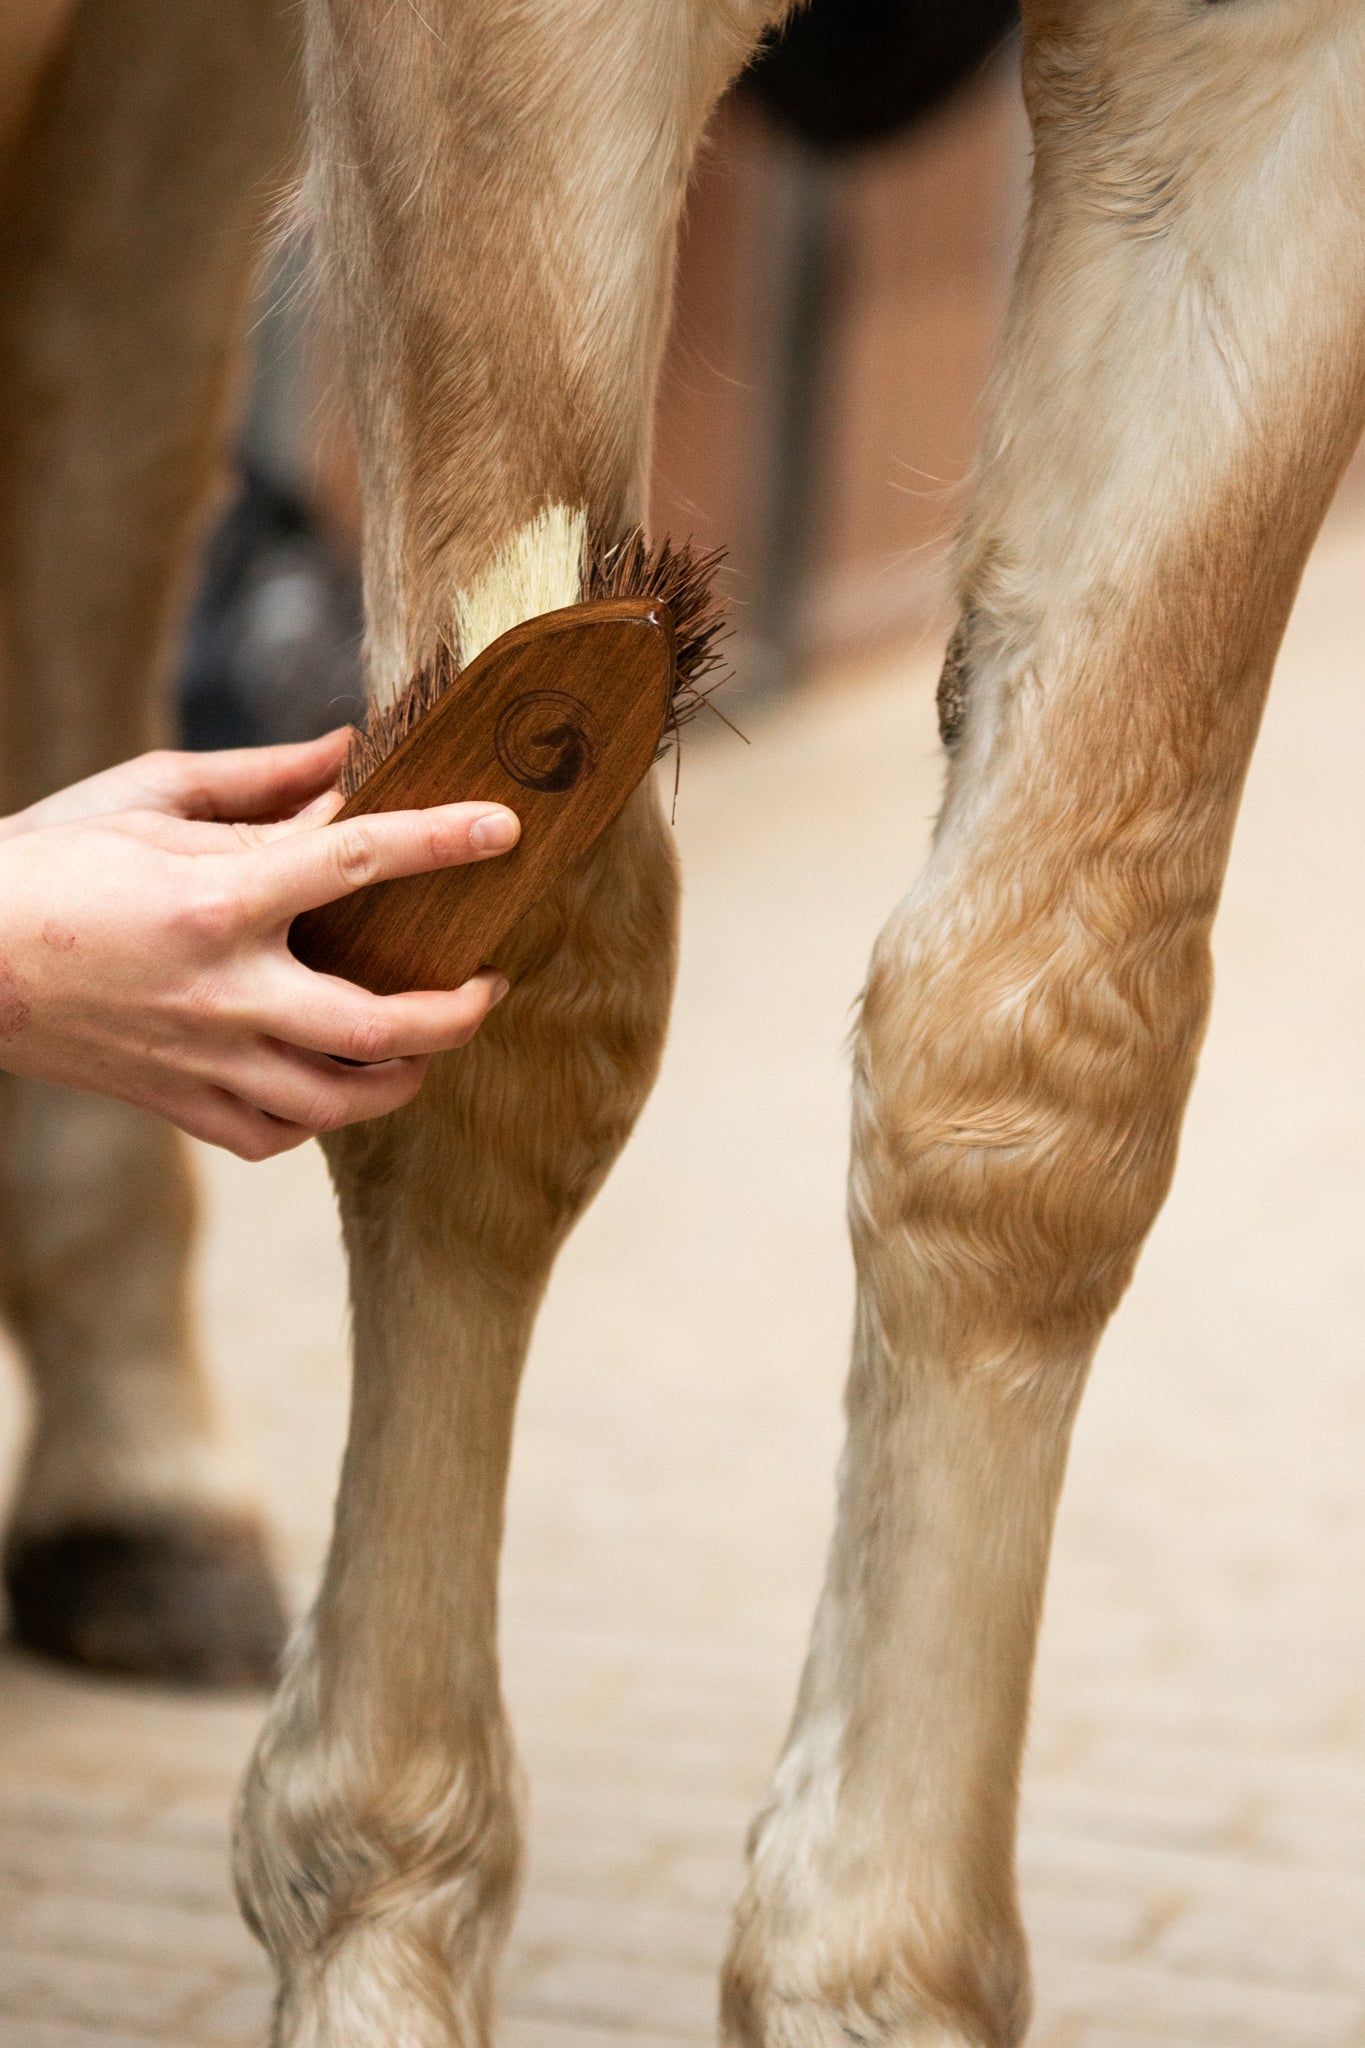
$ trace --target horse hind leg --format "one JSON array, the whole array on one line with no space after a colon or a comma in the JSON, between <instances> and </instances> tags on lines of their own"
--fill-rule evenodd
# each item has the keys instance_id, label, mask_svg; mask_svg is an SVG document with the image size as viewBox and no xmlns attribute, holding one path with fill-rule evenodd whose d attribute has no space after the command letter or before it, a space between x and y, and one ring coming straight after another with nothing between
<instances>
[{"instance_id":1,"label":"horse hind leg","mask_svg":"<svg viewBox=\"0 0 1365 2048\"><path fill-rule=\"evenodd\" d=\"M161 683L223 440L261 215L262 177L282 167L288 142L290 49L271 0L84 0L71 19L0 175L0 773L5 810L146 748L162 731ZM32 1377L36 1420L4 1553L13 1631L32 1648L91 1667L183 1682L266 1683L282 1648L283 1616L258 1520L225 1458L192 1333L187 1284L195 1208L184 1144L168 1126L127 1106L7 1077L0 1081L0 1296Z\"/></svg>"}]
</instances>

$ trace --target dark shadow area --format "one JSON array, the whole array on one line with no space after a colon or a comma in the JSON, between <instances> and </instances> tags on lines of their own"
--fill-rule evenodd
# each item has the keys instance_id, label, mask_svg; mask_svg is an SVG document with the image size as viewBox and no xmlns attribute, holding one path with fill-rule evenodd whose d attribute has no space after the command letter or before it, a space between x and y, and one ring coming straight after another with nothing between
<instances>
[{"instance_id":1,"label":"dark shadow area","mask_svg":"<svg viewBox=\"0 0 1365 2048\"><path fill-rule=\"evenodd\" d=\"M304 740L345 722L359 722L365 709L360 664L362 610L359 578L319 529L303 502L252 466L243 466L238 494L211 537L188 635L178 691L182 743L197 750Z\"/></svg>"}]
</instances>

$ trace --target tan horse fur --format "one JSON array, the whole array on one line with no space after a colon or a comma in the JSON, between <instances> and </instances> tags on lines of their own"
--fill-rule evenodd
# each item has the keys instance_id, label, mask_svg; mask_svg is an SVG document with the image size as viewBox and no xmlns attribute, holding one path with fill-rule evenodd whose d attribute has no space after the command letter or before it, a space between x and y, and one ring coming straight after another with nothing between
<instances>
[{"instance_id":1,"label":"tan horse fur","mask_svg":"<svg viewBox=\"0 0 1365 2048\"><path fill-rule=\"evenodd\" d=\"M1165 1192L1209 1002L1209 930L1268 678L1306 554L1365 416L1365 17L1355 0L1025 0L1025 82L1038 151L1032 210L958 570L963 614L950 671L948 792L929 865L878 941L857 1031L850 1206L859 1289L838 1528L790 1737L756 1828L722 1999L727 2038L760 2048L827 2048L854 2036L926 2048L1014 2048L1026 2026L1029 1984L1012 1867L1017 1778L1047 1554L1070 1428L1093 1350ZM238 1885L280 1976L279 2048L452 2048L488 2038L493 1971L517 1892L517 1781L495 1658L497 1561L517 1377L554 1254L628 1134L660 1059L673 966L677 877L654 793L648 789L505 950L514 991L469 1050L440 1063L410 1110L329 1140L355 1301L355 1404L328 1570L262 1737L240 1808ZM550 503L618 529L639 512L678 211L706 115L773 10L755 0L306 0L307 189L361 450L371 688L391 695L466 605L511 624L518 605L489 567ZM15 543L16 520L72 518L67 473L25 456L40 312L1 312L3 654L26 791L140 744L151 682L203 497L224 385L198 354L241 307L251 178L275 169L270 0L77 0L58 69L103 59L128 132L148 116L138 67L107 61L113 28L178 48L186 119L241 159L196 190L215 235L185 236L148 350L160 451L119 535L97 501L59 561ZM198 1399L177 1313L183 1223L132 1224L176 1184L167 1143L111 1111L107 1180L88 1207L120 1256L92 1273L81 1376L141 1369L105 1336L139 1295L171 1410ZM48 120L43 186L11 181L32 229L62 178L95 220L113 201L89 134ZM3 1169L37 1215L60 1196L61 1131L90 1106L45 1102ZM128 1453L125 1505L172 1463L192 1509L208 1424L166 1426L150 1403L137 1424L158 1457ZM80 380L47 435L141 462L150 414L104 419ZM152 317L112 276L79 303L81 344ZM207 19L253 73L254 90L230 92L202 71ZM86 1437L45 1497L61 1513L96 1475ZM69 288L53 276L21 275L28 301ZM48 1316L40 1277L25 1282L33 1330ZM97 643L79 624L94 613L127 621ZM62 1472L62 1410L51 1413L47 1460Z\"/></svg>"}]
</instances>

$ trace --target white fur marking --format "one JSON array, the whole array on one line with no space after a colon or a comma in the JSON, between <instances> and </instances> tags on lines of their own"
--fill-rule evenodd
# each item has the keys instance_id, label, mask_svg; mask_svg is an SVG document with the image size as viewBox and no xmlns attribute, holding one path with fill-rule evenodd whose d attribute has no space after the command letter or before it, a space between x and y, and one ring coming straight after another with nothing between
<instances>
[{"instance_id":1,"label":"white fur marking","mask_svg":"<svg viewBox=\"0 0 1365 2048\"><path fill-rule=\"evenodd\" d=\"M503 633L520 622L580 602L586 567L587 519L585 510L551 503L515 533L472 587L456 596L454 610L461 663L465 665Z\"/></svg>"}]
</instances>

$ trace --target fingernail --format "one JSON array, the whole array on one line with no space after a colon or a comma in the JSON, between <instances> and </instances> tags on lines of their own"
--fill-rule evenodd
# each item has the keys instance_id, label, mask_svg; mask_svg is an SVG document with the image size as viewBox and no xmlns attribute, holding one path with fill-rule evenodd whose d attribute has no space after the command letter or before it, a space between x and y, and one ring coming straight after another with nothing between
<instances>
[{"instance_id":1,"label":"fingernail","mask_svg":"<svg viewBox=\"0 0 1365 2048\"><path fill-rule=\"evenodd\" d=\"M322 793L294 814L292 823L301 824L323 816L332 817L340 808L343 800L339 791L329 790Z\"/></svg>"},{"instance_id":2,"label":"fingernail","mask_svg":"<svg viewBox=\"0 0 1365 2048\"><path fill-rule=\"evenodd\" d=\"M478 852L504 852L516 843L520 832L519 821L507 810L495 810L486 814L474 822L470 829L470 843Z\"/></svg>"},{"instance_id":3,"label":"fingernail","mask_svg":"<svg viewBox=\"0 0 1365 2048\"><path fill-rule=\"evenodd\" d=\"M506 978L499 976L494 979L490 989L489 1002L490 1008L499 1004L509 992L510 984Z\"/></svg>"}]
</instances>

